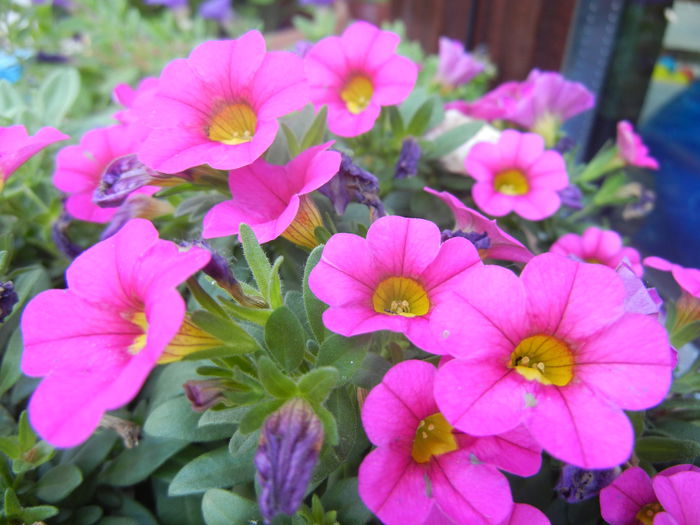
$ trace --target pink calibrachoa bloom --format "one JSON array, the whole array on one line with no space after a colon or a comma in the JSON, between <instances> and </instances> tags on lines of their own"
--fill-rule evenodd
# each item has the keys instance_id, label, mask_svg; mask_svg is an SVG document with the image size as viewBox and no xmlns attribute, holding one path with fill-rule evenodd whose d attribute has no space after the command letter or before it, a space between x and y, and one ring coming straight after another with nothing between
<instances>
[{"instance_id":1,"label":"pink calibrachoa bloom","mask_svg":"<svg viewBox=\"0 0 700 525\"><path fill-rule=\"evenodd\" d=\"M600 503L602 518L610 525L692 525L700 523L700 501L697 497L700 492L700 468L688 464L668 468L658 473L653 479L640 467L629 468L625 471L600 493Z\"/></svg>"},{"instance_id":2,"label":"pink calibrachoa bloom","mask_svg":"<svg viewBox=\"0 0 700 525\"><path fill-rule=\"evenodd\" d=\"M454 238L442 243L439 228L428 220L386 215L374 222L368 230L366 239L357 235L342 233L333 235L324 248L322 258L310 274L309 285L315 295L331 306L323 313L323 321L328 329L345 336L350 336L382 330L389 330L402 333L419 348L429 352L445 354L429 327L429 320L436 306L450 301L451 289L475 266L482 264L474 245L465 238Z\"/></svg>"},{"instance_id":3,"label":"pink calibrachoa bloom","mask_svg":"<svg viewBox=\"0 0 700 525\"><path fill-rule=\"evenodd\" d=\"M471 435L486 435L503 432L523 423L543 448L558 459L583 468L612 468L624 462L633 450L633 430L623 410L642 410L662 402L671 384L672 358L667 335L662 325L651 316L624 312L625 289L616 271L604 266L581 263L555 254L543 254L532 258L519 277L505 268L491 265L475 268L456 284L454 302L435 308L431 321L436 334L440 334L448 352L457 358L439 368L435 392L438 405L450 424Z\"/></svg>"},{"instance_id":4,"label":"pink calibrachoa bloom","mask_svg":"<svg viewBox=\"0 0 700 525\"><path fill-rule=\"evenodd\" d=\"M397 34L382 30L366 22L360 21L352 24L339 36L332 36L322 39L307 52L304 59L304 66L311 90L311 99L316 107L328 105L328 125L331 132L344 137L353 137L369 131L380 113L381 107L399 104L408 97L415 84L418 69L415 63L395 53L400 38Z\"/></svg>"},{"instance_id":5,"label":"pink calibrachoa bloom","mask_svg":"<svg viewBox=\"0 0 700 525\"><path fill-rule=\"evenodd\" d=\"M25 375L44 378L34 393L29 404L30 421L38 434L54 446L71 447L84 442L98 425L104 412L121 407L132 400L157 362L168 362L178 358L167 349L170 342L175 343L179 333L196 336L196 328L185 320L185 303L175 287L209 262L209 251L193 247L186 251L169 241L160 240L154 225L143 219L133 219L112 237L93 246L76 258L66 272L67 290L45 290L29 302L22 316L22 331L25 345L21 366Z\"/></svg>"},{"instance_id":6,"label":"pink calibrachoa bloom","mask_svg":"<svg viewBox=\"0 0 700 525\"><path fill-rule=\"evenodd\" d=\"M176 173L195 166L206 164L216 169L230 170L250 164L262 155L272 143L279 128L277 118L303 107L309 100L302 60L290 52L267 52L263 35L257 31L249 31L238 39L205 42L194 49L187 59L178 59L171 62L162 71L147 124L153 129L139 153L140 160L152 168L165 173Z\"/></svg>"},{"instance_id":7,"label":"pink calibrachoa bloom","mask_svg":"<svg viewBox=\"0 0 700 525\"><path fill-rule=\"evenodd\" d=\"M69 194L65 205L68 212L77 219L90 222L107 223L115 214L118 208L102 208L93 203L93 194L100 184L103 174L109 165L117 159L135 153L144 139L144 128L137 126L115 125L91 130L82 137L79 144L68 146L60 150L56 158L56 167L53 177L53 183L60 190ZM151 195L159 189L154 187L143 187L134 192Z\"/></svg>"},{"instance_id":8,"label":"pink calibrachoa bloom","mask_svg":"<svg viewBox=\"0 0 700 525\"><path fill-rule=\"evenodd\" d=\"M527 96L532 88L531 84L511 81L501 84L493 90L485 94L481 98L471 102L457 101L450 102L445 105L445 109L455 109L470 117L487 121L502 120L508 119L515 111L519 100Z\"/></svg>"},{"instance_id":9,"label":"pink calibrachoa bloom","mask_svg":"<svg viewBox=\"0 0 700 525\"><path fill-rule=\"evenodd\" d=\"M139 121L143 121L146 117L146 113L153 104L153 99L157 91L158 83L158 79L154 77L147 77L142 79L136 89L132 88L129 84L118 84L113 91L113 100L125 107L112 116L122 124L130 124Z\"/></svg>"},{"instance_id":10,"label":"pink calibrachoa bloom","mask_svg":"<svg viewBox=\"0 0 700 525\"><path fill-rule=\"evenodd\" d=\"M0 190L2 190L5 182L14 171L30 158L46 147L56 142L71 138L53 127L43 127L34 135L28 135L25 126L19 125L6 127L0 127Z\"/></svg>"},{"instance_id":11,"label":"pink calibrachoa bloom","mask_svg":"<svg viewBox=\"0 0 700 525\"><path fill-rule=\"evenodd\" d=\"M544 513L532 506L525 504L513 503L512 511L506 519L497 525L551 525L551 523ZM428 516L422 525L463 525L463 522L454 521L443 512L438 505L434 505L431 510Z\"/></svg>"},{"instance_id":12,"label":"pink calibrachoa bloom","mask_svg":"<svg viewBox=\"0 0 700 525\"><path fill-rule=\"evenodd\" d=\"M462 43L456 40L445 37L439 37L439 62L435 80L448 91L467 83L473 78L484 70L484 64L478 60L470 53L466 52Z\"/></svg>"},{"instance_id":13,"label":"pink calibrachoa bloom","mask_svg":"<svg viewBox=\"0 0 700 525\"><path fill-rule=\"evenodd\" d=\"M569 233L562 236L550 247L550 252L570 257L584 262L601 264L616 269L620 263L626 259L628 265L638 277L642 277L643 271L640 254L636 249L623 246L622 239L618 233L612 230L605 230L591 226L580 235Z\"/></svg>"},{"instance_id":14,"label":"pink calibrachoa bloom","mask_svg":"<svg viewBox=\"0 0 700 525\"><path fill-rule=\"evenodd\" d=\"M700 269L692 268L687 268L677 264L672 263L662 258L654 256L650 256L643 260L643 265L662 271L671 272L674 278L683 291L692 296L700 299Z\"/></svg>"},{"instance_id":15,"label":"pink calibrachoa bloom","mask_svg":"<svg viewBox=\"0 0 700 525\"><path fill-rule=\"evenodd\" d=\"M534 133L522 133L512 130L507 130L502 133L497 144L481 143L474 146L465 160L466 172L477 181L472 190L472 196L477 205L486 213L496 216L503 216L512 211L528 220L541 220L554 214L560 206L561 200L557 192L567 187L569 182L564 159L559 153L553 150L545 151L543 138Z\"/></svg>"},{"instance_id":16,"label":"pink calibrachoa bloom","mask_svg":"<svg viewBox=\"0 0 700 525\"><path fill-rule=\"evenodd\" d=\"M309 194L324 185L338 172L342 156L337 152L327 150L333 142L329 142L306 150L284 166L270 165L262 158L248 166L232 171L229 176L229 185L233 198L213 207L204 218L203 238L211 238L237 234L240 223L246 223L251 227L261 244L282 236L302 246L313 248L318 244L314 234L315 227L322 226L320 214Z\"/></svg>"},{"instance_id":17,"label":"pink calibrachoa bloom","mask_svg":"<svg viewBox=\"0 0 700 525\"><path fill-rule=\"evenodd\" d=\"M657 170L659 167L658 161L649 155L649 150L644 144L641 138L635 131L631 123L627 121L619 121L617 127L617 139L616 143L619 157L624 161L624 163L629 165Z\"/></svg>"},{"instance_id":18,"label":"pink calibrachoa bloom","mask_svg":"<svg viewBox=\"0 0 700 525\"><path fill-rule=\"evenodd\" d=\"M362 421L369 440L377 447L363 461L359 469L359 494L366 505L387 525L419 525L431 523L425 519L432 513L441 513L458 523L481 524L500 524L509 516L513 505L507 480L496 468L481 459L472 449L473 438L455 431L438 409L432 394L436 370L434 366L426 362L411 360L400 363L387 372L382 381L368 395L362 409ZM532 451L524 452L516 445L510 444L500 452L517 463L523 458L530 463Z\"/></svg>"},{"instance_id":19,"label":"pink calibrachoa bloom","mask_svg":"<svg viewBox=\"0 0 700 525\"><path fill-rule=\"evenodd\" d=\"M478 250L480 255L483 259L490 258L519 262L527 262L534 256L524 245L501 229L495 220L489 219L465 205L453 195L448 192L439 192L428 187L424 187L425 191L441 199L451 210L455 218L455 226L453 231L448 233L452 235L463 236L471 241Z\"/></svg>"}]
</instances>

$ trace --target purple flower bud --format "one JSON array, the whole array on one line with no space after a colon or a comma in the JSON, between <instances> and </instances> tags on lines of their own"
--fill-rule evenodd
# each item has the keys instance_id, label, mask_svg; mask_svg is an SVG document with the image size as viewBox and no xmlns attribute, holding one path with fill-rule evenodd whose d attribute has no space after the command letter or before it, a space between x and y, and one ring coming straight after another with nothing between
<instances>
[{"instance_id":1,"label":"purple flower bud","mask_svg":"<svg viewBox=\"0 0 700 525\"><path fill-rule=\"evenodd\" d=\"M192 409L198 412L203 412L224 400L222 393L225 389L223 381L214 379L209 380L191 380L184 383L183 387L186 396L191 403Z\"/></svg>"},{"instance_id":2,"label":"purple flower bud","mask_svg":"<svg viewBox=\"0 0 700 525\"><path fill-rule=\"evenodd\" d=\"M571 184L559 191L558 194L560 198L563 205L573 209L579 210L583 208L583 195L580 189L575 185Z\"/></svg>"},{"instance_id":3,"label":"purple flower bud","mask_svg":"<svg viewBox=\"0 0 700 525\"><path fill-rule=\"evenodd\" d=\"M67 234L67 230L71 222L70 216L65 212L63 212L52 226L52 238L59 251L71 260L76 258L83 250L81 247L71 241Z\"/></svg>"},{"instance_id":4,"label":"purple flower bud","mask_svg":"<svg viewBox=\"0 0 700 525\"><path fill-rule=\"evenodd\" d=\"M342 215L350 202L356 202L375 209L379 217L386 215L384 207L379 197L379 181L375 176L356 165L348 155L341 153L342 159L338 173L327 183L318 190L332 201L337 214Z\"/></svg>"},{"instance_id":5,"label":"purple flower bud","mask_svg":"<svg viewBox=\"0 0 700 525\"><path fill-rule=\"evenodd\" d=\"M576 145L575 140L567 136L562 136L553 147L554 150L562 154L566 153L572 150Z\"/></svg>"},{"instance_id":6,"label":"purple flower bud","mask_svg":"<svg viewBox=\"0 0 700 525\"><path fill-rule=\"evenodd\" d=\"M560 478L555 488L555 490L561 498L570 503L574 503L586 500L597 496L600 491L611 483L620 474L620 468L600 470L587 470L568 464L563 466Z\"/></svg>"},{"instance_id":7,"label":"purple flower bud","mask_svg":"<svg viewBox=\"0 0 700 525\"><path fill-rule=\"evenodd\" d=\"M206 19L211 19L220 22L224 22L232 18L234 13L231 4L231 0L206 0L199 6L198 11L199 16Z\"/></svg>"},{"instance_id":8,"label":"purple flower bud","mask_svg":"<svg viewBox=\"0 0 700 525\"><path fill-rule=\"evenodd\" d=\"M292 516L300 506L320 453L324 437L322 424L307 401L297 398L288 402L268 417L263 425L258 450L255 457L255 463L261 488L259 504L263 517L267 523L281 512Z\"/></svg>"},{"instance_id":9,"label":"purple flower bud","mask_svg":"<svg viewBox=\"0 0 700 525\"><path fill-rule=\"evenodd\" d=\"M3 322L11 313L15 304L18 302L18 296L11 281L4 282L0 281L0 322Z\"/></svg>"},{"instance_id":10,"label":"purple flower bud","mask_svg":"<svg viewBox=\"0 0 700 525\"><path fill-rule=\"evenodd\" d=\"M417 141L411 137L407 137L403 142L398 161L396 165L394 178L399 179L417 175L418 171L418 165L421 155L421 148Z\"/></svg>"},{"instance_id":11,"label":"purple flower bud","mask_svg":"<svg viewBox=\"0 0 700 525\"><path fill-rule=\"evenodd\" d=\"M443 230L441 237L442 237L442 242L454 237L460 237L465 238L471 242L477 250L488 250L491 246L491 241L487 232L467 232L459 230Z\"/></svg>"},{"instance_id":12,"label":"purple flower bud","mask_svg":"<svg viewBox=\"0 0 700 525\"><path fill-rule=\"evenodd\" d=\"M120 157L112 161L106 168L102 176L102 180L93 195L93 202L101 207L116 207L122 204L131 193L136 190L152 183L153 179L158 178L158 173L140 162L135 154Z\"/></svg>"}]
</instances>

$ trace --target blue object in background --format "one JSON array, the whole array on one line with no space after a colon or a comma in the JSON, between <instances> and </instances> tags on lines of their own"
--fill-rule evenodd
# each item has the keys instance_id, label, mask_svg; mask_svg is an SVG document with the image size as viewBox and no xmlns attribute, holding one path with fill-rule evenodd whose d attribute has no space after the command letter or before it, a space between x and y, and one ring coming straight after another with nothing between
<instances>
[{"instance_id":1,"label":"blue object in background","mask_svg":"<svg viewBox=\"0 0 700 525\"><path fill-rule=\"evenodd\" d=\"M22 67L16 56L7 54L7 53L0 51L0 78L8 81L11 83L15 83L21 78L22 72Z\"/></svg>"},{"instance_id":2,"label":"blue object in background","mask_svg":"<svg viewBox=\"0 0 700 525\"><path fill-rule=\"evenodd\" d=\"M649 217L644 228L636 235L636 240L647 253L662 257L687 267L700 268L700 81L696 81L657 112L641 130L641 134L651 153L660 162L660 169L655 174L656 208Z\"/></svg>"}]
</instances>

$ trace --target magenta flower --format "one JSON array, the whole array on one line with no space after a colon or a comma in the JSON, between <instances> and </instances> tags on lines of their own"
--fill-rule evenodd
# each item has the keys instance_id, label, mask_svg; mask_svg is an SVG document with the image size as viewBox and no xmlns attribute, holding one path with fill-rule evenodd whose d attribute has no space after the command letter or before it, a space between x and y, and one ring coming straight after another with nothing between
<instances>
[{"instance_id":1,"label":"magenta flower","mask_svg":"<svg viewBox=\"0 0 700 525\"><path fill-rule=\"evenodd\" d=\"M469 208L453 195L448 192L441 192L425 187L425 191L441 199L451 210L455 218L455 226L453 231L448 231L448 236L463 236L471 241L478 250L482 259L491 258L519 262L527 262L534 256L524 245L501 229L494 220L488 219L476 211Z\"/></svg>"},{"instance_id":2,"label":"magenta flower","mask_svg":"<svg viewBox=\"0 0 700 525\"><path fill-rule=\"evenodd\" d=\"M524 83L528 85L527 96L520 98L514 111L505 118L541 135L545 138L548 145L554 145L559 128L565 121L574 116L593 107L595 100L594 96L583 84L567 80L560 74L555 72L542 72L536 69L529 74Z\"/></svg>"},{"instance_id":3,"label":"magenta flower","mask_svg":"<svg viewBox=\"0 0 700 525\"><path fill-rule=\"evenodd\" d=\"M368 230L366 239L353 234L341 233L333 235L325 246L321 260L310 274L309 285L315 295L331 306L323 313L323 321L328 329L345 336L349 336L381 330L389 330L402 333L419 348L434 353L444 353L434 335L430 332L429 321L435 307L444 303L450 304L451 290L473 267L482 263L472 243L462 238L455 238L442 243L439 229L434 223L421 219L387 216L376 220Z\"/></svg>"},{"instance_id":4,"label":"magenta flower","mask_svg":"<svg viewBox=\"0 0 700 525\"><path fill-rule=\"evenodd\" d=\"M700 506L697 496L700 492L700 468L686 464L668 468L658 473L653 479L640 467L629 468L600 493L600 504L602 517L610 525L692 525L700 522Z\"/></svg>"},{"instance_id":5,"label":"magenta flower","mask_svg":"<svg viewBox=\"0 0 700 525\"><path fill-rule=\"evenodd\" d=\"M512 130L507 130L502 133L497 144L479 143L472 148L465 161L466 172L477 181L472 190L472 196L475 202L482 210L491 215L502 216L512 211L528 220L541 220L554 214L560 206L561 200L557 192L567 187L569 182L563 157L556 150L545 151L543 138L533 133L522 133Z\"/></svg>"},{"instance_id":6,"label":"magenta flower","mask_svg":"<svg viewBox=\"0 0 700 525\"><path fill-rule=\"evenodd\" d=\"M257 31L250 31L236 40L208 41L196 47L187 58L172 61L162 71L152 105L148 123L152 130L139 153L140 160L152 168L165 173L176 173L195 166L207 164L216 169L230 170L248 165L261 156L273 142L278 129L277 118L301 108L309 101L301 58L289 52L266 52L264 37Z\"/></svg>"},{"instance_id":7,"label":"magenta flower","mask_svg":"<svg viewBox=\"0 0 700 525\"><path fill-rule=\"evenodd\" d=\"M30 158L46 147L55 142L71 138L53 127L42 127L35 135L30 136L23 125L15 125L7 127L0 127L0 191L11 174Z\"/></svg>"},{"instance_id":8,"label":"magenta flower","mask_svg":"<svg viewBox=\"0 0 700 525\"><path fill-rule=\"evenodd\" d=\"M500 85L480 98L472 102L456 101L450 102L445 105L445 109L455 109L470 117L487 121L502 120L508 119L516 110L519 100L527 96L532 89L531 83L511 82L507 82Z\"/></svg>"},{"instance_id":9,"label":"magenta flower","mask_svg":"<svg viewBox=\"0 0 700 525\"><path fill-rule=\"evenodd\" d=\"M700 299L700 269L692 268L687 268L670 262L660 257L653 256L647 257L643 260L643 265L662 271L671 272L678 285L688 294L692 296Z\"/></svg>"},{"instance_id":10,"label":"magenta flower","mask_svg":"<svg viewBox=\"0 0 700 525\"><path fill-rule=\"evenodd\" d=\"M115 113L113 117L123 124L130 124L136 122L143 122L153 103L153 99L157 91L158 83L158 79L154 77L147 77L142 79L136 89L125 83L119 84L113 89L113 100L126 108Z\"/></svg>"},{"instance_id":11,"label":"magenta flower","mask_svg":"<svg viewBox=\"0 0 700 525\"><path fill-rule=\"evenodd\" d=\"M456 284L454 302L435 308L431 321L435 333L442 336L445 350L456 358L439 369L435 392L438 405L448 421L458 429L473 435L498 434L523 423L543 448L558 459L583 468L612 468L624 462L633 450L633 430L623 410L642 410L662 402L671 384L672 358L665 329L655 318L624 311L625 289L615 270L599 265L583 264L555 254L544 254L535 257L526 265L520 278L505 268L491 265L475 268Z\"/></svg>"},{"instance_id":12,"label":"magenta flower","mask_svg":"<svg viewBox=\"0 0 700 525\"><path fill-rule=\"evenodd\" d=\"M658 170L659 166L658 161L649 155L648 149L644 144L641 138L635 131L631 123L627 121L619 121L617 127L617 141L618 154L626 164L646 168Z\"/></svg>"},{"instance_id":13,"label":"magenta flower","mask_svg":"<svg viewBox=\"0 0 700 525\"><path fill-rule=\"evenodd\" d=\"M603 230L592 225L580 235L569 233L562 236L550 247L550 252L570 257L583 262L602 264L615 269L624 261L634 272L640 278L643 274L643 269L639 252L634 248L622 246L622 237L616 232L611 230Z\"/></svg>"},{"instance_id":14,"label":"magenta flower","mask_svg":"<svg viewBox=\"0 0 700 525\"><path fill-rule=\"evenodd\" d=\"M135 218L112 237L95 245L76 258L66 272L68 290L45 290L29 302L22 316L24 347L21 366L25 375L44 378L34 393L29 404L29 415L33 428L48 442L59 447L75 446L86 440L98 425L104 412L121 407L135 397L146 378L159 359L172 360L164 351L183 323L186 305L175 287L209 262L209 252L195 247L185 252L172 242L160 240L157 232L150 222Z\"/></svg>"},{"instance_id":15,"label":"magenta flower","mask_svg":"<svg viewBox=\"0 0 700 525\"><path fill-rule=\"evenodd\" d=\"M551 525L549 519L540 511L535 507L525 504L514 503L512 507L512 511L505 520L500 522L498 525ZM422 525L463 525L463 522L459 522L452 519L444 513L438 505L433 505L428 516Z\"/></svg>"},{"instance_id":16,"label":"magenta flower","mask_svg":"<svg viewBox=\"0 0 700 525\"><path fill-rule=\"evenodd\" d=\"M439 410L432 395L436 370L430 363L411 360L396 364L369 394L362 408L362 421L368 438L377 448L366 456L359 469L359 494L366 505L387 525L400 525L434 523L425 520L436 508L456 523L483 524L500 524L509 516L513 505L507 480L497 469L481 460L461 438L466 438L467 444L472 438L455 431ZM518 448L514 446L502 452L519 456Z\"/></svg>"},{"instance_id":17,"label":"magenta flower","mask_svg":"<svg viewBox=\"0 0 700 525\"><path fill-rule=\"evenodd\" d=\"M459 86L467 83L473 78L484 70L484 64L473 57L473 55L465 51L463 44L461 42L445 37L440 37L439 42L439 60L438 69L435 80L447 90L451 90Z\"/></svg>"},{"instance_id":18,"label":"magenta flower","mask_svg":"<svg viewBox=\"0 0 700 525\"><path fill-rule=\"evenodd\" d=\"M369 131L380 113L381 107L399 104L407 98L414 86L417 76L417 66L407 58L397 55L395 51L400 39L397 34L382 30L366 22L360 21L352 24L339 36L332 36L322 39L307 52L304 59L304 65L311 91L311 99L316 107L328 105L328 125L331 132L344 137L353 137Z\"/></svg>"},{"instance_id":19,"label":"magenta flower","mask_svg":"<svg viewBox=\"0 0 700 525\"><path fill-rule=\"evenodd\" d=\"M339 152L326 151L333 142L329 142L304 151L285 166L270 165L262 158L248 166L232 171L229 176L229 185L233 198L213 207L204 218L203 238L210 238L237 234L240 223L246 223L251 227L261 244L282 236L302 246L313 248L318 244L314 235L315 228L322 225L320 214L309 194L327 183L338 171L341 159Z\"/></svg>"},{"instance_id":20,"label":"magenta flower","mask_svg":"<svg viewBox=\"0 0 700 525\"><path fill-rule=\"evenodd\" d=\"M93 203L93 195L100 184L104 172L113 161L136 152L143 140L145 130L139 126L116 125L88 131L81 139L80 144L68 146L60 150L56 158L56 169L53 176L53 183L60 190L69 194L66 204L66 210L74 217L87 222L106 223L117 213L117 208L102 208ZM135 193L152 194L159 190L151 186L138 189Z\"/></svg>"}]
</instances>

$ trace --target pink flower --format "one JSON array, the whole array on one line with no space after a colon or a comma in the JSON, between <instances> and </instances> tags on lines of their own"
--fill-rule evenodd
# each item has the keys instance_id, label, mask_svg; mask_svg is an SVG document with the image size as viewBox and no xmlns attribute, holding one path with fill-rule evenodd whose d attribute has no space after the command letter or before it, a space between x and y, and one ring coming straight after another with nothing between
<instances>
[{"instance_id":1,"label":"pink flower","mask_svg":"<svg viewBox=\"0 0 700 525\"><path fill-rule=\"evenodd\" d=\"M662 402L671 384L672 358L664 326L650 316L624 312L625 289L615 270L599 265L583 264L555 254L544 254L535 257L528 263L519 278L505 268L491 265L475 268L456 284L454 301L445 307L438 305L431 318L434 331L442 336L445 349L456 358L438 370L435 393L439 407L449 422L458 429L473 435L498 434L523 423L543 448L558 459L583 468L610 468L625 462L633 449L633 430L623 410L642 410Z\"/></svg>"},{"instance_id":2,"label":"pink flower","mask_svg":"<svg viewBox=\"0 0 700 525\"><path fill-rule=\"evenodd\" d=\"M454 101L446 104L444 109L455 109L470 117L487 121L502 120L508 119L515 111L519 100L527 96L532 88L531 84L518 82L507 82L500 85L477 100L472 102Z\"/></svg>"},{"instance_id":3,"label":"pink flower","mask_svg":"<svg viewBox=\"0 0 700 525\"><path fill-rule=\"evenodd\" d=\"M165 67L159 79L158 89L153 99L148 124L153 128L138 155L144 164L164 173L176 173L195 166L207 164L216 169L228 170L248 165L261 156L272 143L278 130L277 118L300 108L308 102L308 92L301 59L290 52L266 52L264 37L257 31L250 31L237 39L205 42L194 49L187 59L175 59Z\"/></svg>"},{"instance_id":4,"label":"pink flower","mask_svg":"<svg viewBox=\"0 0 700 525\"><path fill-rule=\"evenodd\" d=\"M642 468L634 467L626 470L610 485L600 492L600 504L602 517L610 525L635 525L640 523L646 525L689 525L700 523L700 507L697 496L700 492L700 468L687 464L671 467L660 472L652 480Z\"/></svg>"},{"instance_id":5,"label":"pink flower","mask_svg":"<svg viewBox=\"0 0 700 525\"><path fill-rule=\"evenodd\" d=\"M285 166L270 165L262 158L248 166L232 171L229 176L229 185L233 198L213 207L204 218L203 238L218 237L237 234L240 223L246 223L252 228L259 242L264 243L282 236L311 249L318 244L314 235L315 227L322 225L320 214L308 195L328 182L338 171L341 158L340 153L326 151L332 142L307 149Z\"/></svg>"},{"instance_id":6,"label":"pink flower","mask_svg":"<svg viewBox=\"0 0 700 525\"><path fill-rule=\"evenodd\" d=\"M377 447L363 461L359 470L359 494L366 505L387 525L402 525L435 523L425 519L431 514L442 514L458 523L481 524L500 524L510 513L513 505L507 480L495 467L483 462L467 443L475 439L455 431L439 411L432 394L436 370L430 363L411 360L395 365L369 394L362 409L362 421L369 440ZM515 445L509 444L501 452L517 462L521 456L530 461L529 454L523 452Z\"/></svg>"},{"instance_id":7,"label":"pink flower","mask_svg":"<svg viewBox=\"0 0 700 525\"><path fill-rule=\"evenodd\" d=\"M147 77L142 79L136 89L127 84L118 84L113 91L113 99L126 108L117 112L112 116L122 124L130 124L136 122L143 122L149 109L153 104L153 100L157 91L158 83L158 79L154 77Z\"/></svg>"},{"instance_id":8,"label":"pink flower","mask_svg":"<svg viewBox=\"0 0 700 525\"><path fill-rule=\"evenodd\" d=\"M644 144L640 136L635 132L631 123L627 121L619 121L617 127L617 141L618 153L625 163L634 166L658 170L659 166L658 161L649 155L648 149Z\"/></svg>"},{"instance_id":9,"label":"pink flower","mask_svg":"<svg viewBox=\"0 0 700 525\"><path fill-rule=\"evenodd\" d=\"M117 213L117 208L102 208L93 203L93 194L100 184L104 172L113 161L127 155L134 154L144 139L144 131L143 127L116 125L88 131L81 139L80 144L68 146L60 150L56 158L56 169L53 176L53 183L60 190L69 194L66 204L66 209L74 217L87 222L106 223ZM159 189L154 187L139 188L135 193L152 194Z\"/></svg>"},{"instance_id":10,"label":"pink flower","mask_svg":"<svg viewBox=\"0 0 700 525\"><path fill-rule=\"evenodd\" d=\"M595 100L594 96L583 84L565 79L561 74L554 72L544 72L534 69L525 81L530 87L527 92L527 96L520 98L514 111L505 118L542 135L551 146L561 124L570 118L593 107Z\"/></svg>"},{"instance_id":11,"label":"pink flower","mask_svg":"<svg viewBox=\"0 0 700 525\"><path fill-rule=\"evenodd\" d=\"M429 320L436 306L449 300L451 290L473 266L482 264L472 243L462 238L451 239L441 244L439 228L427 220L387 215L374 222L368 230L366 239L353 234L341 233L333 235L325 246L321 260L310 274L309 285L315 295L331 307L323 313L323 321L328 329L345 336L350 336L382 330L389 330L402 333L418 347L430 352L445 353L435 348L439 343L429 330Z\"/></svg>"},{"instance_id":12,"label":"pink flower","mask_svg":"<svg viewBox=\"0 0 700 525\"><path fill-rule=\"evenodd\" d=\"M25 162L44 148L55 142L71 138L52 127L42 127L35 135L30 136L23 125L15 125L7 127L0 127L0 191L8 177Z\"/></svg>"},{"instance_id":13,"label":"pink flower","mask_svg":"<svg viewBox=\"0 0 700 525\"><path fill-rule=\"evenodd\" d=\"M550 252L570 257L583 262L601 264L615 269L625 260L630 267L639 278L643 275L643 269L639 252L635 249L630 247L623 247L621 237L617 232L610 230L603 230L593 226L588 228L580 235L569 233L562 236L550 247Z\"/></svg>"},{"instance_id":14,"label":"pink flower","mask_svg":"<svg viewBox=\"0 0 700 525\"><path fill-rule=\"evenodd\" d=\"M560 206L561 201L557 192L567 187L569 182L563 157L556 151L545 151L543 138L533 133L522 133L512 130L507 130L502 133L497 144L479 143L474 146L465 160L465 166L468 174L477 181L472 190L472 196L477 205L488 214L501 217L512 211L528 220L541 220L554 214Z\"/></svg>"},{"instance_id":15,"label":"pink flower","mask_svg":"<svg viewBox=\"0 0 700 525\"><path fill-rule=\"evenodd\" d=\"M466 52L462 43L458 41L445 37L440 37L439 42L439 60L438 69L435 80L447 89L451 90L459 86L467 83L474 77L484 70L484 64L473 57L470 53Z\"/></svg>"},{"instance_id":16,"label":"pink flower","mask_svg":"<svg viewBox=\"0 0 700 525\"><path fill-rule=\"evenodd\" d=\"M135 218L112 237L95 245L76 258L66 272L68 289L43 291L27 305L22 318L22 329L25 347L21 367L27 376L44 378L34 393L29 405L29 416L33 427L48 442L59 447L74 446L86 440L98 425L104 412L121 407L134 398L148 375L159 359L172 360L164 351L184 322L185 304L176 287L208 262L210 256L206 250L195 248L184 251L171 242L158 239L158 233L149 221Z\"/></svg>"},{"instance_id":17,"label":"pink flower","mask_svg":"<svg viewBox=\"0 0 700 525\"><path fill-rule=\"evenodd\" d=\"M382 106L396 105L407 98L414 86L417 76L417 66L407 58L397 55L395 51L400 39L397 34L382 30L366 22L360 21L352 24L341 35L324 38L308 51L304 60L304 66L311 90L311 99L317 108L324 105L328 105L328 125L331 132L344 137L353 137L370 130L378 116Z\"/></svg>"},{"instance_id":18,"label":"pink flower","mask_svg":"<svg viewBox=\"0 0 700 525\"><path fill-rule=\"evenodd\" d=\"M700 299L700 269L688 268L675 264L656 256L652 256L644 258L643 264L648 267L667 272L671 272L675 280L684 291L690 295Z\"/></svg>"},{"instance_id":19,"label":"pink flower","mask_svg":"<svg viewBox=\"0 0 700 525\"><path fill-rule=\"evenodd\" d=\"M441 199L451 210L455 218L455 224L454 231L448 233L453 236L463 236L471 241L478 250L482 259L490 258L521 262L528 262L534 255L517 240L509 235L498 226L495 220L488 219L476 211L469 208L453 195L448 192L441 192L425 187L425 191Z\"/></svg>"}]
</instances>

